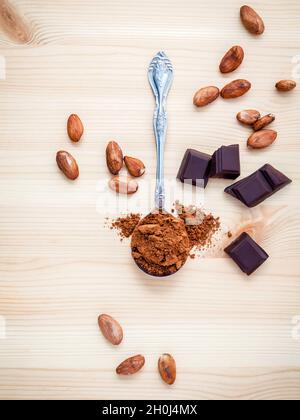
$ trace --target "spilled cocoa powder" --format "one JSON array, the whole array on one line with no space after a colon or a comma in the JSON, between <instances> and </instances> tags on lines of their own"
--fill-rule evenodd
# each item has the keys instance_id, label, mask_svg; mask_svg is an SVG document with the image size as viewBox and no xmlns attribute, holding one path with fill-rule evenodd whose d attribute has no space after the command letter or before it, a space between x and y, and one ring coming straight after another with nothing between
<instances>
[{"instance_id":1,"label":"spilled cocoa powder","mask_svg":"<svg viewBox=\"0 0 300 420\"><path fill-rule=\"evenodd\" d=\"M134 214L132 213L128 215L123 217L120 217L115 220L111 223L111 228L117 230L119 234L122 239L127 238L128 238L132 235L135 228L140 221L141 219L141 215L139 214Z\"/></svg>"},{"instance_id":2,"label":"spilled cocoa powder","mask_svg":"<svg viewBox=\"0 0 300 420\"><path fill-rule=\"evenodd\" d=\"M145 218L141 220L141 215L132 213L126 216L117 218L111 222L110 227L118 231L121 239L132 237L132 241L131 245L133 257L140 268L146 272L158 276L165 276L174 273L179 270L186 260L188 256L193 259L197 257L194 251L200 251L205 249L211 247L214 234L220 229L220 220L211 214L206 214L203 210L193 206L184 206L177 201L171 213L177 213L178 217L172 215L167 213L154 213L149 215Z\"/></svg>"},{"instance_id":3,"label":"spilled cocoa powder","mask_svg":"<svg viewBox=\"0 0 300 420\"><path fill-rule=\"evenodd\" d=\"M131 243L132 255L136 263L142 270L148 274L156 276L166 276L174 273L180 269L184 264L188 257L190 249L190 242L185 228L184 221L179 218L167 213L161 212L148 215L139 223L133 233Z\"/></svg>"},{"instance_id":4,"label":"spilled cocoa powder","mask_svg":"<svg viewBox=\"0 0 300 420\"><path fill-rule=\"evenodd\" d=\"M184 221L185 225L188 235L191 249L195 249L200 250L206 247L210 247L212 243L212 239L214 234L219 230L220 226L220 221L219 217L215 218L212 214L207 214L203 212L203 210L198 208L194 206L184 206L176 201L175 208L179 217ZM195 254L192 254L191 257L195 259Z\"/></svg>"}]
</instances>

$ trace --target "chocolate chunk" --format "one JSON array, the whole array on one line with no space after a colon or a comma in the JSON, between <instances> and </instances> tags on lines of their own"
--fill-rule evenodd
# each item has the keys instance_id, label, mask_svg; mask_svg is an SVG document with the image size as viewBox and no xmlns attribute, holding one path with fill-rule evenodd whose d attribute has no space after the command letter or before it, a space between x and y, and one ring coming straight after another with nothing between
<instances>
[{"instance_id":1,"label":"chocolate chunk","mask_svg":"<svg viewBox=\"0 0 300 420\"><path fill-rule=\"evenodd\" d=\"M216 178L235 179L240 176L240 162L239 145L231 145L229 146L223 146L216 151L213 155L211 164L210 177Z\"/></svg>"},{"instance_id":2,"label":"chocolate chunk","mask_svg":"<svg viewBox=\"0 0 300 420\"><path fill-rule=\"evenodd\" d=\"M235 262L239 266L242 271L248 275L250 275L260 267L269 257L267 253L246 233L244 232L232 243L224 250Z\"/></svg>"},{"instance_id":3,"label":"chocolate chunk","mask_svg":"<svg viewBox=\"0 0 300 420\"><path fill-rule=\"evenodd\" d=\"M253 207L259 204L272 195L284 187L292 182L290 179L270 165L266 164L251 175L226 188L225 192L238 199L248 207Z\"/></svg>"},{"instance_id":4,"label":"chocolate chunk","mask_svg":"<svg viewBox=\"0 0 300 420\"><path fill-rule=\"evenodd\" d=\"M193 185L203 187L205 188L208 182L210 169L211 160L211 156L193 149L187 149L182 161L177 177L180 181L184 183L188 183Z\"/></svg>"}]
</instances>

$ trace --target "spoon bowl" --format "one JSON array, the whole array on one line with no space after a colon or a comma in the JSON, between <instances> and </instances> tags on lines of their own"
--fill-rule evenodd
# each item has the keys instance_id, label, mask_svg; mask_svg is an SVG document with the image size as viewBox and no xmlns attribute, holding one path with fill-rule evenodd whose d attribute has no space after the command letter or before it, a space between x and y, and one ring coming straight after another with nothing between
<instances>
[{"instance_id":1,"label":"spoon bowl","mask_svg":"<svg viewBox=\"0 0 300 420\"><path fill-rule=\"evenodd\" d=\"M159 277L165 277L176 273L185 263L188 257L190 248L188 235L183 220L172 215L164 211L154 211L141 220L133 232L131 242L132 256L135 262L142 271L152 276Z\"/></svg>"}]
</instances>

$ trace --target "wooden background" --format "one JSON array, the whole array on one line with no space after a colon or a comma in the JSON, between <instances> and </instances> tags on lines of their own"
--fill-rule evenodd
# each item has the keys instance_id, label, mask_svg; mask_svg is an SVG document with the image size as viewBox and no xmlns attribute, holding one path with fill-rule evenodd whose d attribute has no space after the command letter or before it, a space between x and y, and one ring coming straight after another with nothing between
<instances>
[{"instance_id":1,"label":"wooden background","mask_svg":"<svg viewBox=\"0 0 300 420\"><path fill-rule=\"evenodd\" d=\"M300 305L300 209L299 120L300 88L289 94L278 94L273 87L278 79L300 77L300 4L298 0L264 0L251 3L265 18L266 33L258 38L247 33L239 21L240 1L166 0L0 0L0 62L1 66L0 97L0 308L2 331L0 335L0 398L84 398L103 399L150 398L173 399L299 399L300 395ZM293 184L251 211L222 192L228 181L212 180L204 193L205 206L221 217L223 225L236 233L242 230L250 231L271 256L268 262L249 279L221 252L188 263L182 271L169 280L153 280L144 276L131 262L128 243L120 243L114 232L104 227L104 216L99 209L103 201L101 187L109 178L104 161L104 152L108 139L117 139L127 152L144 160L147 167L146 182L155 176L155 151L152 127L153 99L146 76L147 67L154 54L163 48L175 67L175 77L168 103L170 121L166 154L166 176L174 180L185 149L191 146L209 154L222 144L240 143L243 177L268 162L293 178ZM277 119L273 126L279 133L277 142L269 149L257 152L246 150L246 140L250 131L236 122L235 114L243 108L257 107L262 113L275 112ZM212 84L222 87L227 81L242 77L253 82L253 89L244 97L233 101L220 100L199 112L192 107L192 96L199 87ZM120 348L111 347L98 332L97 315L104 312L114 315L124 326L125 338ZM75 183L68 182L57 170L54 157L58 149L66 149L78 159L82 176ZM172 388L161 382L155 369L160 352L171 352L177 360L179 377ZM219 59L234 44L243 45L246 55L243 65L234 74L223 76L218 71ZM146 365L143 371L131 378L118 378L114 372L116 365L125 358L136 353L145 354ZM68 140L65 127L68 115L74 112L81 116L86 128L82 143L75 145Z\"/></svg>"}]
</instances>

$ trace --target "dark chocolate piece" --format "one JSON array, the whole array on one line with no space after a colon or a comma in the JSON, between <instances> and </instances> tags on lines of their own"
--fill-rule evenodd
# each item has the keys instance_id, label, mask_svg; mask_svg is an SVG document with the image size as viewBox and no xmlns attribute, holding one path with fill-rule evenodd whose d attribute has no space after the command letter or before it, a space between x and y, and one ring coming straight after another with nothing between
<instances>
[{"instance_id":1,"label":"dark chocolate piece","mask_svg":"<svg viewBox=\"0 0 300 420\"><path fill-rule=\"evenodd\" d=\"M224 250L235 262L239 266L242 271L248 275L250 275L260 267L269 257L267 253L246 233L244 232L232 243Z\"/></svg>"},{"instance_id":2,"label":"dark chocolate piece","mask_svg":"<svg viewBox=\"0 0 300 420\"><path fill-rule=\"evenodd\" d=\"M210 177L215 178L235 179L240 176L240 162L239 145L231 145L229 146L223 146L216 151L213 155L211 165Z\"/></svg>"},{"instance_id":3,"label":"dark chocolate piece","mask_svg":"<svg viewBox=\"0 0 300 420\"><path fill-rule=\"evenodd\" d=\"M180 181L184 183L188 183L193 185L203 187L205 188L208 182L210 169L211 160L211 156L193 149L187 149L183 158L177 177Z\"/></svg>"},{"instance_id":4,"label":"dark chocolate piece","mask_svg":"<svg viewBox=\"0 0 300 420\"><path fill-rule=\"evenodd\" d=\"M251 175L226 188L225 192L238 199L248 207L253 207L259 204L272 195L284 187L292 182L290 179L270 165L266 164Z\"/></svg>"}]
</instances>

